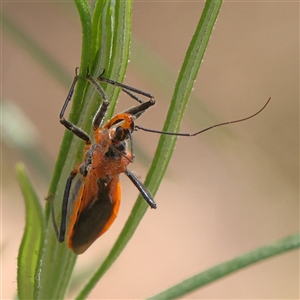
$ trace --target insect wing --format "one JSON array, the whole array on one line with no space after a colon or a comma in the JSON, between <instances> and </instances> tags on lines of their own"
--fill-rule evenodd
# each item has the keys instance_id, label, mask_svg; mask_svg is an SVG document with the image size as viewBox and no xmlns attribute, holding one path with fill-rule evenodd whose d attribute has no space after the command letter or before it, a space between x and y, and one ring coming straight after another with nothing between
<instances>
[{"instance_id":1,"label":"insect wing","mask_svg":"<svg viewBox=\"0 0 300 300\"><path fill-rule=\"evenodd\" d=\"M78 197L75 203L68 233L68 245L76 254L80 254L86 251L87 248L101 235L108 229L115 219L119 209L121 193L120 183L118 177L114 178L109 181L102 179L98 179L92 173L86 178L78 193Z\"/></svg>"}]
</instances>

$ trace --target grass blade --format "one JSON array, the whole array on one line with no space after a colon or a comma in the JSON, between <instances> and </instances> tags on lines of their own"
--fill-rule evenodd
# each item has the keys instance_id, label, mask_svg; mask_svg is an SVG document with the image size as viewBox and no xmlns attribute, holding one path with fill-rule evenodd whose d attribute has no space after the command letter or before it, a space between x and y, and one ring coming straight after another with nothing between
<instances>
[{"instance_id":1,"label":"grass blade","mask_svg":"<svg viewBox=\"0 0 300 300\"><path fill-rule=\"evenodd\" d=\"M260 261L271 257L300 247L300 234L298 233L279 240L271 244L261 247L230 260L213 267L205 271L193 276L170 288L152 297L148 298L149 300L162 299L172 299L180 297L198 288L206 285L231 273L244 268L255 263Z\"/></svg>"},{"instance_id":2,"label":"grass blade","mask_svg":"<svg viewBox=\"0 0 300 300\"><path fill-rule=\"evenodd\" d=\"M131 26L131 20L132 16L131 12L132 8L132 1L118 1L116 5L114 12L114 32L111 55L109 68L107 73L110 74L106 77L113 78L120 78L122 82L124 77L128 61L129 53L130 42ZM106 270L111 266L115 259L106 258L107 263L105 265L103 270L103 264L96 273L87 284L77 297L77 299L85 299L92 289L100 279ZM120 90L108 86L106 90L107 95L111 98L114 104ZM110 101L110 110L108 114L109 115L113 114L112 113L111 107L115 108Z\"/></svg>"},{"instance_id":3,"label":"grass blade","mask_svg":"<svg viewBox=\"0 0 300 300\"><path fill-rule=\"evenodd\" d=\"M25 171L25 168L23 164L17 164L17 176L24 197L26 212L26 221L25 228L18 255L18 270L17 274L18 292L18 299L32 299L34 294L34 284L36 280L35 273L44 233L44 226L42 210L38 197Z\"/></svg>"},{"instance_id":4,"label":"grass blade","mask_svg":"<svg viewBox=\"0 0 300 300\"><path fill-rule=\"evenodd\" d=\"M216 0L211 0L206 2L203 12L186 54L175 88L172 100L164 126L162 131L171 132L178 132L188 100L190 96L192 89L195 80L203 58L211 33L220 9L222 1ZM159 142L152 165L145 183L153 194L155 194L166 170L174 149L177 138L176 136L170 136L162 135Z\"/></svg>"},{"instance_id":5,"label":"grass blade","mask_svg":"<svg viewBox=\"0 0 300 300\"><path fill-rule=\"evenodd\" d=\"M46 212L48 219L45 242L42 256L37 276L40 278L40 285L36 287L36 299L62 299L66 292L70 279L76 260L76 256L63 245L58 243L54 232L51 220L49 217L49 208L48 206ZM80 117L88 103L83 102L86 86L85 76L87 67L89 64L90 59L91 29L91 18L89 4L85 1L75 1L82 25L82 50L79 79L76 88L72 103L73 103L69 118L68 119L76 124L80 125ZM50 186L49 194L54 196L55 210L60 212L61 201L64 189L65 181L76 162L80 160L82 156L83 143L74 137L70 132L66 132L61 146L60 151Z\"/></svg>"},{"instance_id":6,"label":"grass blade","mask_svg":"<svg viewBox=\"0 0 300 300\"><path fill-rule=\"evenodd\" d=\"M175 89L174 94L165 125L164 130L169 131L178 132L183 113L202 60L210 35L221 5L221 1L207 1L203 12L195 33L192 39L183 64ZM84 289L79 295L77 299L85 298L96 283L105 273L121 253L133 235L138 225L146 211L148 206L139 196L125 225L111 251L101 266ZM156 154L147 177L145 184L154 195L157 190L159 185L165 172L175 145L176 138L170 137L162 136L157 149Z\"/></svg>"},{"instance_id":7,"label":"grass blade","mask_svg":"<svg viewBox=\"0 0 300 300\"><path fill-rule=\"evenodd\" d=\"M79 79L76 88L69 120L89 133L91 129L90 120L99 106L99 96L95 94L95 89L89 85L85 79L87 67L97 75L97 68L106 68L109 77L120 81L124 77L128 59L131 24L131 2L124 2L96 1L92 18L89 6L86 1L75 1L81 20L83 37L82 46L82 57L80 67ZM61 245L57 242L52 226L51 220L48 217L46 244L38 275L41 277L41 288L38 288L37 298L50 298L61 299L65 294L76 259L76 255L71 251L66 248L65 244ZM84 143L79 139L67 131L62 144L50 188L49 194L54 195L55 210L59 212L66 179L76 163L82 159L82 154ZM115 39L121 40L124 45L121 49L121 51L116 49L117 42ZM103 66L102 63L109 62L112 60L119 66ZM115 92L111 87L111 92L116 100L119 91ZM97 26L105 22L106 26ZM107 49L103 53L98 49ZM60 213L56 219L60 221ZM119 30L122 26L127 29ZM106 92L110 98L108 90ZM126 14L125 18L122 14ZM128 15L130 19L128 22Z\"/></svg>"}]
</instances>

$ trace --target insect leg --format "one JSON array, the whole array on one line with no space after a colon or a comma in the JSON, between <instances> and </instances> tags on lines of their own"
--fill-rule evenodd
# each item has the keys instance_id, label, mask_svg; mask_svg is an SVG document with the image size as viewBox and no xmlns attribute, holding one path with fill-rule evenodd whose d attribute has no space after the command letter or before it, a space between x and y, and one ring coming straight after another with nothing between
<instances>
[{"instance_id":1,"label":"insect leg","mask_svg":"<svg viewBox=\"0 0 300 300\"><path fill-rule=\"evenodd\" d=\"M77 136L82 139L87 143L85 144L90 144L91 142L91 140L88 134L78 127L69 121L64 118L64 114L69 103L71 101L75 86L78 79L78 75L77 72L78 68L76 68L75 71L75 75L71 86L68 94L61 111L59 116L60 118L60 123L65 126L68 130L72 132Z\"/></svg>"},{"instance_id":2,"label":"insect leg","mask_svg":"<svg viewBox=\"0 0 300 300\"><path fill-rule=\"evenodd\" d=\"M102 77L102 73L97 79L101 82L105 82L107 83L121 88L123 92L127 94L132 98L142 104L136 106L125 111L124 112L124 113L128 113L135 116L135 118L137 118L146 110L150 107L154 105L155 105L155 100L153 95L136 88L108 79L104 77ZM144 96L148 98L150 99L148 101L144 101L139 98L138 98L136 94Z\"/></svg>"},{"instance_id":3,"label":"insect leg","mask_svg":"<svg viewBox=\"0 0 300 300\"><path fill-rule=\"evenodd\" d=\"M46 198L50 203L51 209L51 214L53 226L58 240L60 243L64 242L65 238L66 227L69 197L71 185L74 178L78 172L77 167L70 173L70 175L66 183L63 199L62 210L61 221L59 230L55 219L55 215L53 199L53 195L51 195Z\"/></svg>"},{"instance_id":4,"label":"insect leg","mask_svg":"<svg viewBox=\"0 0 300 300\"><path fill-rule=\"evenodd\" d=\"M136 178L132 172L127 169L126 170L125 172L124 172L136 187L138 189L142 196L151 208L157 208L157 206L152 196L145 186Z\"/></svg>"},{"instance_id":5,"label":"insect leg","mask_svg":"<svg viewBox=\"0 0 300 300\"><path fill-rule=\"evenodd\" d=\"M141 115L143 113L152 106L155 105L155 101L154 99L150 99L149 101L141 103L142 104L133 107L123 112L132 115L136 118L135 119L139 118Z\"/></svg>"},{"instance_id":6,"label":"insect leg","mask_svg":"<svg viewBox=\"0 0 300 300\"><path fill-rule=\"evenodd\" d=\"M105 82L112 85L119 87L126 93L134 99L139 102L142 103L143 101L133 94L134 93L144 96L150 99L152 99L152 101L156 101L154 100L154 96L151 94L136 88L130 86L122 83L117 82L113 80L103 77L101 76L104 74L101 74L97 79L101 82ZM130 92L134 92L132 93Z\"/></svg>"},{"instance_id":7,"label":"insect leg","mask_svg":"<svg viewBox=\"0 0 300 300\"><path fill-rule=\"evenodd\" d=\"M78 72L77 74L78 68L76 68L75 71L75 75L69 91L66 99L60 113L60 119L62 119L64 115L66 109L68 105L72 98L73 92L74 94L74 90L77 80L78 82Z\"/></svg>"},{"instance_id":8,"label":"insect leg","mask_svg":"<svg viewBox=\"0 0 300 300\"><path fill-rule=\"evenodd\" d=\"M68 205L70 192L72 182L78 171L76 166L75 168L70 174L67 180L64 192L63 199L62 207L61 222L60 227L57 238L60 243L64 242L67 222Z\"/></svg>"},{"instance_id":9,"label":"insect leg","mask_svg":"<svg viewBox=\"0 0 300 300\"><path fill-rule=\"evenodd\" d=\"M102 87L87 73L86 78L89 82L93 84L103 99L103 101L101 105L94 118L93 123L93 130L95 131L100 125L104 118L108 108L109 104L109 102L105 93Z\"/></svg>"}]
</instances>

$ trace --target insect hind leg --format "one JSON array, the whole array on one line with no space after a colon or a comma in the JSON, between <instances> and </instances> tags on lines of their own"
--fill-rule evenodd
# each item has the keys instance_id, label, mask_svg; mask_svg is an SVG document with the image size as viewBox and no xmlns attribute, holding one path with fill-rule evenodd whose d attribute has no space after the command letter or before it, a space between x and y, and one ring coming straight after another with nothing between
<instances>
[{"instance_id":1,"label":"insect hind leg","mask_svg":"<svg viewBox=\"0 0 300 300\"><path fill-rule=\"evenodd\" d=\"M59 229L58 228L57 223L55 219L55 212L53 199L53 195L49 196L45 199L49 201L51 210L51 216L54 229L57 239L60 243L64 242L65 238L67 219L68 206L70 190L72 182L78 171L74 170L70 173L70 175L66 183L65 189L64 192L62 208L61 221Z\"/></svg>"}]
</instances>

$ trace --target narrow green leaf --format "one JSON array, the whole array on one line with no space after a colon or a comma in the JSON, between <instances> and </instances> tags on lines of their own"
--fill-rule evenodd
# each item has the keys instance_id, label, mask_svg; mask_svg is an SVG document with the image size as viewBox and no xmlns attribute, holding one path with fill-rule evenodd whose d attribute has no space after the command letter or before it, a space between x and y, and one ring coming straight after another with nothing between
<instances>
[{"instance_id":1,"label":"narrow green leaf","mask_svg":"<svg viewBox=\"0 0 300 300\"><path fill-rule=\"evenodd\" d=\"M110 1L97 1L93 12L92 21L92 34L91 57L91 66L93 66L92 73L94 75L100 74L103 70L103 69L108 67L111 50L111 47L113 34L112 17L110 7ZM109 34L107 34L107 30L109 30Z\"/></svg>"},{"instance_id":2,"label":"narrow green leaf","mask_svg":"<svg viewBox=\"0 0 300 300\"><path fill-rule=\"evenodd\" d=\"M115 8L113 11L113 19L112 21L114 25L112 45L110 61L110 64L107 70L107 77L111 78L120 82L122 82L125 75L126 69L128 63L130 42L131 32L132 5L132 1L117 1L115 4ZM103 264L100 268L87 284L77 297L77 299L85 299L92 289L100 279L103 273ZM119 92L119 89L116 89L110 86L107 86L106 91L109 99L113 99L110 102L110 110L108 114L109 115L113 114L112 113L111 107L114 108ZM105 269L106 270L110 267L115 260L115 258L109 259Z\"/></svg>"},{"instance_id":3,"label":"narrow green leaf","mask_svg":"<svg viewBox=\"0 0 300 300\"><path fill-rule=\"evenodd\" d=\"M88 65L93 77L97 69L99 61L109 62L116 57L116 61L122 61L118 56L126 57L125 52L129 53L129 50L117 51L113 49L116 44L115 38L124 41L126 46L120 48L128 49L129 45L130 27L125 34L120 32L121 25L115 25L127 20L126 25L128 27L128 17L124 16L124 12L130 8L130 14L126 14L131 16L131 2L121 1L116 3L113 1L96 1L93 16L92 20L87 1L75 1L80 17L82 26L83 40L82 60L80 65L79 78L77 83L69 120L87 132L91 132L91 122L92 118L99 106L101 100L95 89L84 79ZM41 299L45 298L58 299L62 299L68 286L70 278L76 259L76 255L66 247L65 243L59 244L56 239L52 226L51 220L48 220L46 241L41 262L38 276L40 276L42 284L37 289L37 298ZM70 172L74 167L76 163L82 159L84 142L70 133L66 131L50 188L50 194L54 195L55 210L60 212L65 184ZM125 74L125 67L121 65L113 69L108 66L101 66L107 69L110 78L123 78ZM96 49L108 49L105 53ZM58 213L56 220L60 220L60 213ZM104 22L108 26L98 26ZM116 96L118 94L110 87L109 87ZM102 53L100 60L97 57ZM108 88L105 92L109 95ZM119 8L124 6L123 10Z\"/></svg>"},{"instance_id":4,"label":"narrow green leaf","mask_svg":"<svg viewBox=\"0 0 300 300\"><path fill-rule=\"evenodd\" d=\"M115 6L113 1L96 1L92 19L92 37L90 71L91 75L96 78L105 71L105 76L110 78L114 75L110 73L108 69L111 58L112 47L114 36L114 22ZM88 106L86 110L86 115L94 115L98 109L102 101L100 95L92 85L88 84L84 98L84 100L89 102ZM111 105L118 100L116 98L112 99L112 93L113 89L111 86L103 87ZM86 128L88 132L92 132L91 127L91 119L85 117L83 128ZM117 80L121 80L122 79L113 77Z\"/></svg>"},{"instance_id":5,"label":"narrow green leaf","mask_svg":"<svg viewBox=\"0 0 300 300\"><path fill-rule=\"evenodd\" d=\"M219 12L222 2L221 0L207 0L202 15L188 49L177 81L169 110L163 129L163 131L170 132L178 132L179 130L186 106L189 98L205 52L211 33ZM167 168L173 152L177 138L176 136L161 135L154 159L147 177L145 183L152 193L155 194Z\"/></svg>"},{"instance_id":6,"label":"narrow green leaf","mask_svg":"<svg viewBox=\"0 0 300 300\"><path fill-rule=\"evenodd\" d=\"M178 132L180 124L191 90L202 60L211 32L218 14L221 5L221 1L207 1L203 12L195 33L192 39L188 50L176 85L174 94L165 125L164 131ZM146 211L148 206L143 200L141 196L139 196L125 225L111 251L100 267L90 281L76 299L82 299L86 297L90 291L98 281L110 267L123 250L133 235L138 225ZM175 145L176 138L170 137L162 136L157 149L156 154L147 177L145 184L154 195L157 190L159 185L165 172Z\"/></svg>"},{"instance_id":7,"label":"narrow green leaf","mask_svg":"<svg viewBox=\"0 0 300 300\"><path fill-rule=\"evenodd\" d=\"M38 258L40 253L41 245L44 233L44 227L42 209L36 193L25 171L25 168L23 164L17 164L17 177L25 200L26 220L25 228L21 243L19 250L18 259L17 284L18 284L18 295L19 299L32 299L34 294L34 282L38 281L35 275Z\"/></svg>"},{"instance_id":8,"label":"narrow green leaf","mask_svg":"<svg viewBox=\"0 0 300 300\"><path fill-rule=\"evenodd\" d=\"M89 66L91 57L92 32L91 23L91 18L90 7L87 1L83 0L74 0L75 3L79 14L81 23L82 31L82 47L81 56L80 73L84 79L86 73L87 67ZM75 97L79 97L83 95L76 95L75 93Z\"/></svg>"},{"instance_id":9,"label":"narrow green leaf","mask_svg":"<svg viewBox=\"0 0 300 300\"><path fill-rule=\"evenodd\" d=\"M260 261L271 257L300 247L300 233L298 233L279 240L273 243L256 249L250 252L244 254L233 259L220 264L187 279L176 285L148 299L150 300L161 299L172 299L180 297L198 288L206 285L231 273L244 268L250 265Z\"/></svg>"},{"instance_id":10,"label":"narrow green leaf","mask_svg":"<svg viewBox=\"0 0 300 300\"><path fill-rule=\"evenodd\" d=\"M131 38L132 18L132 0L127 1L117 1L114 12L114 37L112 43L112 47L111 56L108 69L108 74L109 78L115 80L119 82L123 82L128 64L129 58ZM107 86L106 92L108 96L111 100L107 116L109 119L113 114L117 101L121 89L117 89L111 86Z\"/></svg>"},{"instance_id":11,"label":"narrow green leaf","mask_svg":"<svg viewBox=\"0 0 300 300\"><path fill-rule=\"evenodd\" d=\"M58 244L53 228L51 218L49 218L49 206L47 210L48 221L45 242L42 256L39 267L38 276L40 279L40 284L35 287L35 299L63 299L67 289L76 260L76 255L66 248L66 244ZM70 121L80 126L82 125L82 120L80 117L84 114L87 103L83 101L87 83L85 79L86 72L90 59L91 31L91 17L87 1L75 1L82 25L82 51L80 67L79 79L77 83L75 93L72 102L72 107L70 117L66 116ZM75 164L82 159L82 151L84 143L69 132L66 132L63 140L50 187L49 194L53 196L54 206L57 212L61 211L61 202L63 198L63 193L66 181ZM58 224L60 219L60 212L57 219Z\"/></svg>"},{"instance_id":12,"label":"narrow green leaf","mask_svg":"<svg viewBox=\"0 0 300 300\"><path fill-rule=\"evenodd\" d=\"M133 36L131 45L132 51L132 56L136 58L131 62L139 71L145 79L151 81L156 87L165 92L163 95L168 95L173 89L173 83L176 79L174 71L170 69L169 65L149 49L147 47L144 43L135 36ZM216 124L221 121L213 110L211 110L203 100L201 94L197 93L191 93L188 107L184 113L188 115L189 123L196 125L198 130L205 127L210 124ZM227 127L226 126L218 128L228 135L232 136L234 131L232 127ZM169 99L166 97L160 97L159 102L169 103ZM209 134L204 138L210 139ZM145 61L149 62L146 64L142 63ZM210 142L212 142L211 138Z\"/></svg>"}]
</instances>

